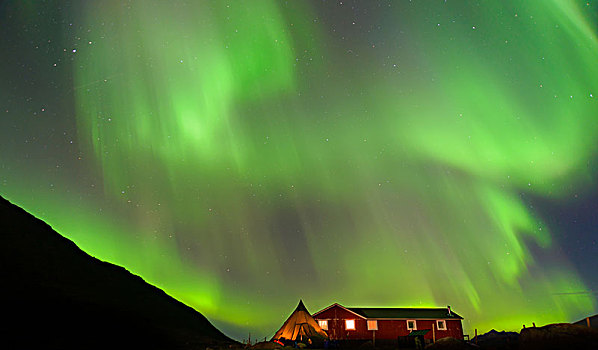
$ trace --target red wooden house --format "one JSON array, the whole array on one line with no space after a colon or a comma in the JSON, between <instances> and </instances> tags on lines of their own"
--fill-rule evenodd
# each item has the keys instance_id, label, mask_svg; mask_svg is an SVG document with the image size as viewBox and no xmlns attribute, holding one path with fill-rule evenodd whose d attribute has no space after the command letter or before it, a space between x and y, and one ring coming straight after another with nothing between
<instances>
[{"instance_id":1,"label":"red wooden house","mask_svg":"<svg viewBox=\"0 0 598 350\"><path fill-rule=\"evenodd\" d=\"M463 339L462 317L453 312L450 307L444 308L371 308L345 307L336 303L312 315L317 322L327 332L331 340L396 340L400 337L417 334L431 340L447 337L453 337L457 339Z\"/></svg>"}]
</instances>

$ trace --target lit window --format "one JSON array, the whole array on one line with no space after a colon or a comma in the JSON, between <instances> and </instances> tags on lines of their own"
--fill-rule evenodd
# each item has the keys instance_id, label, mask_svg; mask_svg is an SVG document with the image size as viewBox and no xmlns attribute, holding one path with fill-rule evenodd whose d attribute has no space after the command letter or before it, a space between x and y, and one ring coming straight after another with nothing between
<instances>
[{"instance_id":1,"label":"lit window","mask_svg":"<svg viewBox=\"0 0 598 350\"><path fill-rule=\"evenodd\" d=\"M377 320L368 320L367 323L367 329L370 330L378 330Z\"/></svg>"},{"instance_id":2,"label":"lit window","mask_svg":"<svg viewBox=\"0 0 598 350\"><path fill-rule=\"evenodd\" d=\"M346 321L345 319L345 329L348 330L355 330L355 320L351 319L347 319Z\"/></svg>"},{"instance_id":3,"label":"lit window","mask_svg":"<svg viewBox=\"0 0 598 350\"><path fill-rule=\"evenodd\" d=\"M326 320L318 320L318 323L321 329L326 330L328 330L328 321Z\"/></svg>"},{"instance_id":4,"label":"lit window","mask_svg":"<svg viewBox=\"0 0 598 350\"><path fill-rule=\"evenodd\" d=\"M416 321L414 320L407 320L407 329L410 330L417 330L416 323Z\"/></svg>"},{"instance_id":5,"label":"lit window","mask_svg":"<svg viewBox=\"0 0 598 350\"><path fill-rule=\"evenodd\" d=\"M444 330L448 329L446 327L446 322L443 320L437 320L437 329L440 330Z\"/></svg>"}]
</instances>

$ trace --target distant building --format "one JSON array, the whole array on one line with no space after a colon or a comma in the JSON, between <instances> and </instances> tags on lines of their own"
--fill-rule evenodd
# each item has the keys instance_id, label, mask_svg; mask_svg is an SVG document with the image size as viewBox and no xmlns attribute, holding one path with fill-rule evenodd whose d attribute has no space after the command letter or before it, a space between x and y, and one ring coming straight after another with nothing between
<instances>
[{"instance_id":1,"label":"distant building","mask_svg":"<svg viewBox=\"0 0 598 350\"><path fill-rule=\"evenodd\" d=\"M462 317L453 312L450 307L444 308L369 308L347 307L336 303L313 314L320 327L327 332L331 340L391 340L396 341L399 337L412 336L416 335L427 339L451 337L458 339L463 339Z\"/></svg>"},{"instance_id":2,"label":"distant building","mask_svg":"<svg viewBox=\"0 0 598 350\"><path fill-rule=\"evenodd\" d=\"M586 326L592 328L598 328L598 314L592 316L590 316L576 322L573 322L573 324L577 325Z\"/></svg>"}]
</instances>

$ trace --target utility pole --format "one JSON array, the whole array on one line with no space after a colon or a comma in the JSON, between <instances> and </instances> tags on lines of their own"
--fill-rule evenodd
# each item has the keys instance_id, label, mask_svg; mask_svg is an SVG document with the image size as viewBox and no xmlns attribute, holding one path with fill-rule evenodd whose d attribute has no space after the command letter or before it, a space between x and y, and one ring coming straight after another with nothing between
<instances>
[{"instance_id":1,"label":"utility pole","mask_svg":"<svg viewBox=\"0 0 598 350\"><path fill-rule=\"evenodd\" d=\"M375 347L375 336L376 330L373 330L373 347Z\"/></svg>"}]
</instances>

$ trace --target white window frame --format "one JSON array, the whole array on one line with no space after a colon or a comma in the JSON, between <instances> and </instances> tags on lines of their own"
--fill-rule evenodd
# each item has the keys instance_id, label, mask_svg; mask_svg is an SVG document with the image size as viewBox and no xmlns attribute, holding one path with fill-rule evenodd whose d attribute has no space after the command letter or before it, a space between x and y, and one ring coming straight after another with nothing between
<instances>
[{"instance_id":1,"label":"white window frame","mask_svg":"<svg viewBox=\"0 0 598 350\"><path fill-rule=\"evenodd\" d=\"M436 323L437 330L447 330L447 324L446 320L437 320ZM439 324L439 322L442 322L444 326L444 327L441 328Z\"/></svg>"},{"instance_id":2,"label":"white window frame","mask_svg":"<svg viewBox=\"0 0 598 350\"><path fill-rule=\"evenodd\" d=\"M318 320L318 324L320 327L320 328L324 330L328 330L328 320Z\"/></svg>"},{"instance_id":3,"label":"white window frame","mask_svg":"<svg viewBox=\"0 0 598 350\"><path fill-rule=\"evenodd\" d=\"M377 320L367 320L367 330L378 330L378 325Z\"/></svg>"},{"instance_id":4,"label":"white window frame","mask_svg":"<svg viewBox=\"0 0 598 350\"><path fill-rule=\"evenodd\" d=\"M407 331L408 330L412 330L410 331L417 330L417 325L416 320L410 319L411 320L406 320ZM413 324L414 328L409 328L409 322L413 322Z\"/></svg>"},{"instance_id":5,"label":"white window frame","mask_svg":"<svg viewBox=\"0 0 598 350\"><path fill-rule=\"evenodd\" d=\"M356 330L356 326L355 319L346 319L345 322L345 330ZM349 325L349 323L352 323L352 329Z\"/></svg>"}]
</instances>

